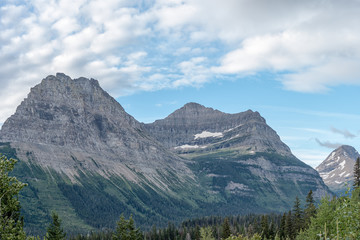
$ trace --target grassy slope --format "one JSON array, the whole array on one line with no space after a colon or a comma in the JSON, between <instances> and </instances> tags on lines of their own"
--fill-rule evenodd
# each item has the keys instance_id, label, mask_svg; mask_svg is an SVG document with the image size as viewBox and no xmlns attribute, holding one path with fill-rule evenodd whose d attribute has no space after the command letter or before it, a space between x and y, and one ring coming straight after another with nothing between
<instances>
[{"instance_id":1,"label":"grassy slope","mask_svg":"<svg viewBox=\"0 0 360 240\"><path fill-rule=\"evenodd\" d=\"M200 188L190 181L180 184L173 185L172 191L165 192L155 187L150 187L143 176L139 174L139 178L143 178L144 182L139 185L125 180L117 175L109 178L105 178L97 174L84 173L80 172L76 184L72 183L69 178L64 175L40 167L32 163L32 156L29 152L27 162L19 160L12 174L29 185L23 189L19 197L21 204L27 232L34 234L43 234L50 221L50 212L55 210L63 221L63 225L67 232L86 232L97 229L105 228L113 228L121 213L127 217L132 213L137 224L145 229L150 228L154 223L158 226L165 226L169 221L178 222L186 218L197 216L200 211L199 204L209 201L207 196ZM17 159L15 149L11 148L9 144L0 143L0 152L8 157ZM163 176L170 183L178 182L175 173L169 173Z\"/></svg>"}]
</instances>

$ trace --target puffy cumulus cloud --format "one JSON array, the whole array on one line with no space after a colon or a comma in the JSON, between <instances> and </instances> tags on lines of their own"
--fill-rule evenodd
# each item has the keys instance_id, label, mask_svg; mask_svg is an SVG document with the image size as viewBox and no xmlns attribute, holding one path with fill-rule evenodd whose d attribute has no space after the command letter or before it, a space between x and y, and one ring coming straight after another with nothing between
<instances>
[{"instance_id":1,"label":"puffy cumulus cloud","mask_svg":"<svg viewBox=\"0 0 360 240\"><path fill-rule=\"evenodd\" d=\"M180 69L181 75L182 77L176 80L172 83L174 87L185 86L190 86L199 87L203 85L204 83L208 82L210 77L209 74L208 69L205 65L207 59L203 57L196 57L186 61L184 61L178 64L178 68Z\"/></svg>"},{"instance_id":2,"label":"puffy cumulus cloud","mask_svg":"<svg viewBox=\"0 0 360 240\"><path fill-rule=\"evenodd\" d=\"M298 8L290 8L289 12L295 17L289 17L286 25L275 25L279 27L273 31L262 32L260 27L258 32L253 35L247 35L239 42L239 46L222 57L219 66L213 68L214 71L226 74L235 73L249 74L259 71L270 71L278 75L279 80L283 82L285 89L302 92L323 92L334 86L345 84L360 85L360 47L357 43L360 39L360 32L356 26L356 21L360 19L355 13L360 7L360 2L351 0L348 5L333 1L319 2L321 8L311 8L312 4L305 4ZM272 24L273 20L269 18L268 22ZM280 18L274 15L275 20Z\"/></svg>"},{"instance_id":3,"label":"puffy cumulus cloud","mask_svg":"<svg viewBox=\"0 0 360 240\"><path fill-rule=\"evenodd\" d=\"M152 91L165 88L176 88L184 86L200 87L207 82L225 78L234 74L245 75L263 71L269 71L275 74L287 90L306 92L321 92L341 84L360 85L360 31L358 27L360 2L355 0L350 0L345 3L333 0L324 1L320 0L289 1L283 0L227 0L226 3L215 0L80 0L47 0L15 1L5 0L0 2L0 74L1 80L0 97L8 100L0 102L0 122L4 121L26 95L30 88L46 76L58 72L63 72L74 78L82 76L97 78L101 85L115 97L137 91Z\"/></svg>"},{"instance_id":4,"label":"puffy cumulus cloud","mask_svg":"<svg viewBox=\"0 0 360 240\"><path fill-rule=\"evenodd\" d=\"M139 81L143 72L148 72L151 67L139 65L146 56L146 51L136 49L132 47L139 37L149 34L146 16L143 17L132 1L119 1L109 0L105 1L65 0L53 1L33 0L31 1L5 1L0 4L0 72L1 80L0 97L4 100L0 101L0 122L4 122L6 118L14 112L16 107L26 95L30 88L35 85L48 75L58 72L63 72L75 78L82 76L102 79L101 83L116 96L127 93L127 91L134 91L134 82Z\"/></svg>"}]
</instances>

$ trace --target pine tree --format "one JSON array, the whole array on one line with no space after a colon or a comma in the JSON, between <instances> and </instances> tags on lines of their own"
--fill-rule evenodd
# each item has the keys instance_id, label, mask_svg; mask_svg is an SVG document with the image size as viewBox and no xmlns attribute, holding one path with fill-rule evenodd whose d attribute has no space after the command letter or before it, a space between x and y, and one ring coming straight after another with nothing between
<instances>
[{"instance_id":1,"label":"pine tree","mask_svg":"<svg viewBox=\"0 0 360 240\"><path fill-rule=\"evenodd\" d=\"M286 217L285 229L285 233L286 237L287 237L291 240L295 239L294 238L295 232L294 233L293 222L292 215L291 211L289 211Z\"/></svg>"},{"instance_id":2,"label":"pine tree","mask_svg":"<svg viewBox=\"0 0 360 240\"><path fill-rule=\"evenodd\" d=\"M310 190L306 198L306 204L304 212L305 215L304 220L305 227L307 227L310 223L311 218L315 216L316 214L316 209L315 202L313 198L313 194L312 190Z\"/></svg>"},{"instance_id":3,"label":"pine tree","mask_svg":"<svg viewBox=\"0 0 360 240\"><path fill-rule=\"evenodd\" d=\"M269 230L268 219L267 215L263 215L261 218L261 226L262 230L261 231L261 235L262 239L269 238Z\"/></svg>"},{"instance_id":4,"label":"pine tree","mask_svg":"<svg viewBox=\"0 0 360 240\"><path fill-rule=\"evenodd\" d=\"M275 233L275 225L272 221L269 226L268 239L274 239L276 234Z\"/></svg>"},{"instance_id":5,"label":"pine tree","mask_svg":"<svg viewBox=\"0 0 360 240\"><path fill-rule=\"evenodd\" d=\"M279 231L279 235L278 233L280 239L282 240L285 239L286 235L286 214L284 213L281 219Z\"/></svg>"},{"instance_id":6,"label":"pine tree","mask_svg":"<svg viewBox=\"0 0 360 240\"><path fill-rule=\"evenodd\" d=\"M231 234L229 222L228 218L225 218L222 226L222 239L226 239L226 238L230 237Z\"/></svg>"},{"instance_id":7,"label":"pine tree","mask_svg":"<svg viewBox=\"0 0 360 240\"><path fill-rule=\"evenodd\" d=\"M201 236L200 229L199 225L196 225L193 236L195 240L200 240Z\"/></svg>"},{"instance_id":8,"label":"pine tree","mask_svg":"<svg viewBox=\"0 0 360 240\"><path fill-rule=\"evenodd\" d=\"M354 166L354 184L352 185L356 188L359 188L360 186L360 158L358 157Z\"/></svg>"},{"instance_id":9,"label":"pine tree","mask_svg":"<svg viewBox=\"0 0 360 240\"><path fill-rule=\"evenodd\" d=\"M61 226L61 221L58 216L54 211L52 214L52 222L49 226L47 230L47 240L61 240L65 239L66 235L63 230L63 229Z\"/></svg>"},{"instance_id":10,"label":"pine tree","mask_svg":"<svg viewBox=\"0 0 360 240\"><path fill-rule=\"evenodd\" d=\"M117 226L114 234L113 235L113 240L140 240L142 239L142 235L139 229L135 227L135 223L131 215L129 219L130 220L126 220L122 214L120 217L120 219L117 223Z\"/></svg>"},{"instance_id":11,"label":"pine tree","mask_svg":"<svg viewBox=\"0 0 360 240\"><path fill-rule=\"evenodd\" d=\"M119 221L117 223L116 229L114 234L113 236L113 240L123 240L127 239L127 226L128 224L123 215L123 213L120 217Z\"/></svg>"},{"instance_id":12,"label":"pine tree","mask_svg":"<svg viewBox=\"0 0 360 240\"><path fill-rule=\"evenodd\" d=\"M218 225L214 224L212 228L212 231L214 238L218 239L219 237Z\"/></svg>"},{"instance_id":13,"label":"pine tree","mask_svg":"<svg viewBox=\"0 0 360 240\"><path fill-rule=\"evenodd\" d=\"M12 159L8 159L4 156L0 156L0 240L19 240L26 239L25 233L23 229L23 221L20 215L20 203L18 200L18 193L26 184L22 183L15 178L8 175L14 168L16 160Z\"/></svg>"},{"instance_id":14,"label":"pine tree","mask_svg":"<svg viewBox=\"0 0 360 240\"><path fill-rule=\"evenodd\" d=\"M300 205L300 201L298 197L296 197L296 199L294 203L293 210L293 229L295 234L297 234L302 228L303 230L303 210L302 210Z\"/></svg>"},{"instance_id":15,"label":"pine tree","mask_svg":"<svg viewBox=\"0 0 360 240\"><path fill-rule=\"evenodd\" d=\"M140 231L140 229L135 227L135 223L133 219L132 215L131 215L128 222L128 227L129 235L128 233L129 238L127 239L132 240L140 240L142 239L142 235Z\"/></svg>"}]
</instances>

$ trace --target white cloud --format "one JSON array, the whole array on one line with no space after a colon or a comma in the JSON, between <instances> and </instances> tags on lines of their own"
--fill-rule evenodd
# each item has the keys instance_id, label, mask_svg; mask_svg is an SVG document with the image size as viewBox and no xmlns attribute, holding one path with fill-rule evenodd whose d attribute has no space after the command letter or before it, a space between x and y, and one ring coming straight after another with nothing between
<instances>
[{"instance_id":1,"label":"white cloud","mask_svg":"<svg viewBox=\"0 0 360 240\"><path fill-rule=\"evenodd\" d=\"M209 71L204 65L207 59L203 57L196 57L194 58L193 58L188 61L184 61L178 64L178 68L179 68L182 74L182 78L176 80L171 84L175 87L187 86L191 86L198 87L209 81Z\"/></svg>"},{"instance_id":2,"label":"white cloud","mask_svg":"<svg viewBox=\"0 0 360 240\"><path fill-rule=\"evenodd\" d=\"M278 76L285 89L303 92L322 92L340 84L360 85L360 31L358 27L360 2L353 0L344 3L333 0L326 1L318 0L291 1L281 0L268 1L264 0L229 0L225 3L217 0L159 0L155 1L101 0L88 1L84 0L34 0L16 3L4 0L0 5L0 72L1 80L0 98L12 99L0 104L0 122L4 121L26 95L29 89L49 74L64 72L72 77L91 77L99 79L102 86L116 97L138 91L151 91L164 88L174 88L184 86L199 87L210 81L228 74L248 75L261 71L270 71ZM8 96L15 87L16 95Z\"/></svg>"},{"instance_id":3,"label":"white cloud","mask_svg":"<svg viewBox=\"0 0 360 240\"><path fill-rule=\"evenodd\" d=\"M184 4L180 3L175 5L171 4L170 6L165 3L165 4L162 3L156 11L155 13L158 21L157 27L162 30L177 30L177 27L181 27L187 24L192 24L195 16L196 16L197 12L198 9L194 6L190 4Z\"/></svg>"}]
</instances>

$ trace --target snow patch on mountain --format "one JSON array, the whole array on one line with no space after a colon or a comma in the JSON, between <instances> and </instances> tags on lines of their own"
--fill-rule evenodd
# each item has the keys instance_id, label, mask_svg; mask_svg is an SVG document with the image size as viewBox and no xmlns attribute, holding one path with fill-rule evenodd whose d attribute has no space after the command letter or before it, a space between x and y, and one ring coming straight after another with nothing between
<instances>
[{"instance_id":1,"label":"snow patch on mountain","mask_svg":"<svg viewBox=\"0 0 360 240\"><path fill-rule=\"evenodd\" d=\"M186 144L181 146L175 147L175 149L195 149L200 148L204 148L207 146L203 146L201 147L197 145L190 145Z\"/></svg>"},{"instance_id":2,"label":"snow patch on mountain","mask_svg":"<svg viewBox=\"0 0 360 240\"><path fill-rule=\"evenodd\" d=\"M195 133L194 138L195 140L201 138L216 137L223 137L223 133L221 132L213 132L203 131L202 133L196 134Z\"/></svg>"}]
</instances>

